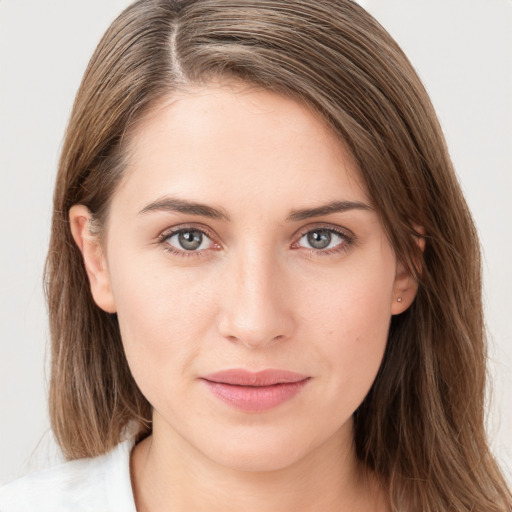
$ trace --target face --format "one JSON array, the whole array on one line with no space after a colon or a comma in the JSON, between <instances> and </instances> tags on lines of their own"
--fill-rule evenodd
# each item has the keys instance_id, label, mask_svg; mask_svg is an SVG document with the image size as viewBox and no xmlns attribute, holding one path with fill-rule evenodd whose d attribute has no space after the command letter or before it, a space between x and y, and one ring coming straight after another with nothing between
<instances>
[{"instance_id":1,"label":"face","mask_svg":"<svg viewBox=\"0 0 512 512\"><path fill-rule=\"evenodd\" d=\"M117 312L126 355L136 382L154 408L154 433L177 437L187 447L223 465L245 469L275 469L288 466L333 443L352 439L352 416L371 386L383 357L391 316L406 308L408 300L396 301L409 282L397 261L350 154L310 109L273 93L230 84L214 84L177 94L140 123L132 139L128 169L112 200L103 248L90 254L88 268L94 298L104 310Z\"/></svg>"}]
</instances>

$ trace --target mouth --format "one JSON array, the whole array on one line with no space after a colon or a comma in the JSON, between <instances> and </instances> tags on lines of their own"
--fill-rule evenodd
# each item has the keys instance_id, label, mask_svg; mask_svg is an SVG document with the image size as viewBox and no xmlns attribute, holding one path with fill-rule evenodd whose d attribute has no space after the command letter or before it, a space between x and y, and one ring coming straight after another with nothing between
<instances>
[{"instance_id":1,"label":"mouth","mask_svg":"<svg viewBox=\"0 0 512 512\"><path fill-rule=\"evenodd\" d=\"M256 373L241 369L231 369L207 375L201 378L213 395L222 401L235 408L248 412L262 412L274 408L295 397L305 386L312 377L301 374L284 370L267 369Z\"/></svg>"}]
</instances>

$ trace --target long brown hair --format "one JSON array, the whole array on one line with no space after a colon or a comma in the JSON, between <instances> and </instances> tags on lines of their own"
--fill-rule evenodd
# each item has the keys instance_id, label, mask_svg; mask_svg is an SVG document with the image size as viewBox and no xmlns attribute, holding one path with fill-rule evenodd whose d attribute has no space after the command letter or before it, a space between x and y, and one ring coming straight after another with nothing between
<instances>
[{"instance_id":1,"label":"long brown hair","mask_svg":"<svg viewBox=\"0 0 512 512\"><path fill-rule=\"evenodd\" d=\"M108 214L109 202L123 173L127 142L131 128L163 98L188 84L206 83L213 78L234 78L292 97L320 113L353 154L396 253L420 283L416 300L406 313L393 317L385 357L372 389L355 414L355 440L358 457L383 480L395 509L403 511L506 511L512 507L511 495L489 450L484 429L486 353L482 313L479 244L475 228L455 176L436 115L418 76L396 43L371 16L351 0L140 0L125 10L106 32L90 61L74 105L63 148L55 192L52 231L46 273L52 344L50 407L53 430L67 459L98 455L114 447L129 422L137 421L141 437L151 432L151 408L133 380L124 355L116 316L100 310L93 302L80 252L72 241L67 214L73 204L85 204L93 214L100 230ZM423 253L418 249L416 226L427 243Z\"/></svg>"}]
</instances>

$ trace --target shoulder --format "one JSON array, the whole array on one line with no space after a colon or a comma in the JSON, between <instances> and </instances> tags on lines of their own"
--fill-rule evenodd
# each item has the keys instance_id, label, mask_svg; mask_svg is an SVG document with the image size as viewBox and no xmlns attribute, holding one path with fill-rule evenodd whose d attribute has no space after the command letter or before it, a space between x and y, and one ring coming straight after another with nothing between
<instances>
[{"instance_id":1,"label":"shoulder","mask_svg":"<svg viewBox=\"0 0 512 512\"><path fill-rule=\"evenodd\" d=\"M0 512L76 512L100 511L105 512L135 512L135 508L130 479L130 453L135 441L129 440L118 445L114 450L100 457L75 460L43 471L30 474L0 488Z\"/></svg>"}]
</instances>

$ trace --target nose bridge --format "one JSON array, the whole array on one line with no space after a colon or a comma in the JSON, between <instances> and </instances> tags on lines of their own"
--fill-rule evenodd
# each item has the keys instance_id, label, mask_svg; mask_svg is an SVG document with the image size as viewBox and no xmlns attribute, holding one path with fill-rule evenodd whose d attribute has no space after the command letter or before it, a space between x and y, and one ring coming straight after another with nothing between
<instances>
[{"instance_id":1,"label":"nose bridge","mask_svg":"<svg viewBox=\"0 0 512 512\"><path fill-rule=\"evenodd\" d=\"M265 345L276 339L283 339L291 334L293 323L286 299L286 280L283 275L278 259L270 247L247 245L232 255L229 276L230 283L228 290L229 295L223 306L222 317L219 327L222 335L254 348Z\"/></svg>"}]
</instances>

